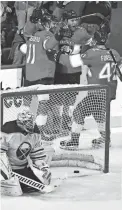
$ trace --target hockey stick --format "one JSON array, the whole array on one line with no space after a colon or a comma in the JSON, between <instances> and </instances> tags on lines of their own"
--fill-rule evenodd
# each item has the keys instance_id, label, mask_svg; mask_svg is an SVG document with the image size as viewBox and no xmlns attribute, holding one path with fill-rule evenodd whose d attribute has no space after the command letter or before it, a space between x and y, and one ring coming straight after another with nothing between
<instances>
[{"instance_id":1,"label":"hockey stick","mask_svg":"<svg viewBox=\"0 0 122 210\"><path fill-rule=\"evenodd\" d=\"M110 48L106 48L109 52L115 64L116 68L115 67L115 72L112 73L115 74L116 74L122 83L122 73L120 68L116 60L114 55L113 54L112 50ZM112 74L112 76L113 76L113 75Z\"/></svg>"},{"instance_id":2,"label":"hockey stick","mask_svg":"<svg viewBox=\"0 0 122 210\"><path fill-rule=\"evenodd\" d=\"M73 18L72 21L73 19L78 20L82 20L89 17L98 17L103 20L107 20L106 19L102 14L98 13L95 13L87 15L76 17L78 18Z\"/></svg>"},{"instance_id":3,"label":"hockey stick","mask_svg":"<svg viewBox=\"0 0 122 210\"><path fill-rule=\"evenodd\" d=\"M85 20L83 19L90 17L88 18L93 17L99 17L100 19L106 21L104 22L108 22L108 17L104 17L102 14L98 13L92 13L92 14L81 16L75 18L71 18L71 20ZM67 23L64 22L64 20L62 20L56 24L58 25L63 23L63 26L67 26Z\"/></svg>"},{"instance_id":4,"label":"hockey stick","mask_svg":"<svg viewBox=\"0 0 122 210\"><path fill-rule=\"evenodd\" d=\"M74 18L70 19L73 20L82 20L89 17L99 17L100 19L108 22L109 21L108 18L110 16L104 17L102 14L98 13L93 13L91 14L86 15L82 16L81 16Z\"/></svg>"}]
</instances>

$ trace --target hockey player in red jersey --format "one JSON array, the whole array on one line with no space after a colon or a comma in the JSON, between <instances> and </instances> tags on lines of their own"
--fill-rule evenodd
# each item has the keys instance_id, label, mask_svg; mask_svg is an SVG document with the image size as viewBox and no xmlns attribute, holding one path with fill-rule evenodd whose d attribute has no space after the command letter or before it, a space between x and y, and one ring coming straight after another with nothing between
<instances>
[{"instance_id":1,"label":"hockey player in red jersey","mask_svg":"<svg viewBox=\"0 0 122 210\"><path fill-rule=\"evenodd\" d=\"M102 22L99 29L94 35L94 44L96 41L96 43L92 48L87 50L84 54L78 54L72 55L71 50L70 48L65 54L61 54L61 52L58 52L55 56L57 55L58 60L61 64L70 66L70 65L75 68L79 66L87 65L86 66L85 70L87 76L88 84L98 84L109 85L110 89L109 99L110 101L116 98L117 76L120 75L120 80L122 77L121 72L118 74L117 65L121 64L121 60L120 56L117 51L112 49L112 50L107 49L105 45L107 41L110 31L109 25L109 21L106 22ZM105 109L103 113L103 104L104 104L102 100L106 100L103 98L101 98L101 93L100 95L98 90L98 94L96 93L89 92L87 96L79 103L73 113L73 118L72 131L71 140L67 142L68 141L64 141L60 142L61 147L70 149L74 148L78 148L81 129L84 124L84 120L86 116L93 115L95 119L98 124L102 124L104 127L105 121ZM101 137L92 141L93 145L94 146L98 145L98 147L104 144L105 138L105 128L104 131L100 130ZM93 101L95 101L94 102L91 107L90 103ZM68 54L70 55L66 55L66 53ZM99 111L98 109L97 107L99 107Z\"/></svg>"},{"instance_id":2,"label":"hockey player in red jersey","mask_svg":"<svg viewBox=\"0 0 122 210\"><path fill-rule=\"evenodd\" d=\"M37 31L34 35L31 36L25 45L27 49L26 56L26 86L33 85L41 84L46 85L54 84L55 66L56 65L53 61L49 60L47 54L47 50L49 51L54 48L59 44L59 40L61 40L62 39L64 35L69 37L70 36L71 36L69 32L71 31L66 28L62 29L59 25L58 27L57 24L55 17L51 15L44 9L40 9L37 14L37 12L34 12L32 18L31 16L31 21L39 24L41 29ZM50 116L53 118L53 113L57 112L57 108L53 108L56 106L55 105L54 103L53 106L48 108L46 111L48 118L46 124L53 121ZM48 132L53 133L53 129L50 130L50 132L48 128ZM44 139L45 139L49 139L47 134L47 138L45 136ZM19 47L22 51L23 46ZM39 113L38 114L42 115L45 113ZM44 133L44 125L43 129L42 133ZM43 105L41 103L41 105L39 107Z\"/></svg>"},{"instance_id":3,"label":"hockey player in red jersey","mask_svg":"<svg viewBox=\"0 0 122 210\"><path fill-rule=\"evenodd\" d=\"M65 37L61 40L59 40L59 47L60 49L59 54L64 53L64 54L61 59L62 59L62 62L57 62L56 69L55 80L55 84L79 84L80 82L80 76L82 73L81 67L80 66L76 66L76 68L74 68L64 61L67 59L65 55L67 50L68 48L70 52L72 54L74 54L79 53L82 47L82 51L84 51L89 48L91 48L94 43L94 41L92 41L92 37L95 32L95 31L99 29L99 25L101 21L101 18L94 16L94 17L90 23L86 23L91 19L91 16L87 17L82 20L82 16L81 18L82 22L80 27L77 15L73 10L69 10L64 12L63 17L64 23L67 24L72 33L72 34L71 38L67 39L67 37ZM94 8L92 4L92 8L90 11L90 6L93 2L89 2L86 6L85 8L84 15L90 14L94 13L99 12L101 13L101 15L109 16L111 12L111 9L110 4L107 8L106 3L101 3L103 4L99 3L100 4L94 3ZM64 112L65 114L63 115L64 121L63 126L64 124L66 128L70 129L70 127L66 125L71 121L71 120L69 116L69 107L74 102L76 95L74 92L73 100L69 100L71 101L69 105L69 106L64 106ZM101 12L100 11L100 8L102 8ZM65 66L63 63L65 62ZM67 95L66 92L65 95ZM72 23L71 25L69 24Z\"/></svg>"},{"instance_id":4,"label":"hockey player in red jersey","mask_svg":"<svg viewBox=\"0 0 122 210\"><path fill-rule=\"evenodd\" d=\"M108 38L108 35L110 31L108 22L106 23L101 24L100 28L94 35L94 40L96 41L96 45L94 46L90 49L86 51L86 53L80 55L80 54L69 56L69 61L71 65L75 67L81 65L87 65L88 69L87 73L86 71L87 76L88 84L94 84L109 85L110 89L109 98L110 101L116 98L117 78L117 65L113 59L114 56L118 64L120 64L121 60L120 56L116 50L111 50L113 56L111 56L110 51L106 48L105 44ZM98 125L98 127L102 125L102 127L105 126L105 117L104 102L105 99L99 91L95 93L91 91L89 91L88 95L79 103L73 113L73 120L72 129L71 140L67 142L65 141L60 142L61 147L64 148L77 148L79 144L79 141L81 129L84 123L84 121L85 117L90 115L92 114ZM101 137L92 141L92 146L97 148L102 146L105 142L105 128L103 128L103 131L100 127L99 132L100 130ZM60 63L61 61L61 56L60 58ZM91 107L91 102L93 102Z\"/></svg>"},{"instance_id":5,"label":"hockey player in red jersey","mask_svg":"<svg viewBox=\"0 0 122 210\"><path fill-rule=\"evenodd\" d=\"M6 154L8 158L10 166L13 172L15 172L26 177L43 184L46 185L50 184L51 178L51 173L49 167L51 155L51 152L49 157L47 153L46 153L42 145L40 132L35 122L34 116L30 110L29 107L22 107L22 111L18 113L17 120L9 122L6 122L1 128L2 135L1 146L1 152ZM34 189L22 183L20 183L22 188L23 192L29 192ZM34 168L38 169L40 175L39 176L35 174L34 169L33 171Z\"/></svg>"},{"instance_id":6,"label":"hockey player in red jersey","mask_svg":"<svg viewBox=\"0 0 122 210\"><path fill-rule=\"evenodd\" d=\"M101 18L98 16L103 16L103 17L108 19L110 22L111 18L111 12L112 8L111 7L111 3L107 1L87 1L85 4L84 8L82 12L82 15L78 15L81 16L80 26L77 29L72 37L72 41L76 44L84 45L93 35L98 29L98 25L99 26L101 22Z\"/></svg>"},{"instance_id":7,"label":"hockey player in red jersey","mask_svg":"<svg viewBox=\"0 0 122 210\"><path fill-rule=\"evenodd\" d=\"M56 66L55 80L55 84L79 84L80 82L81 69L80 67L76 68L72 68L71 66L65 66L59 63L57 63ZM69 115L69 108L74 102L76 97L76 93L74 91L74 95L72 92L72 96L70 93L61 93L61 96L59 101L60 105L59 103L60 106L63 105L62 120L62 132L69 132L70 128L69 126L71 122L71 119ZM72 10L68 10L70 11L65 11L62 16L62 20L64 25L66 24L69 29L69 32L70 30L72 35L76 29L78 25L79 20L75 19L77 18L77 14ZM66 46L70 44L71 42L71 45L75 43L73 42L72 41L72 36L71 38L63 37L63 38L59 43L59 48L62 52ZM64 100L61 99L63 98L70 98L69 103L69 104Z\"/></svg>"},{"instance_id":8,"label":"hockey player in red jersey","mask_svg":"<svg viewBox=\"0 0 122 210\"><path fill-rule=\"evenodd\" d=\"M43 9L44 13L43 15L42 13L41 22L39 18L38 23L39 25L40 23L41 30L39 30L33 35L30 38L27 42L26 64L26 85L45 84L45 85L52 84L54 83L55 65L53 62L49 61L46 54L46 50L51 48L53 46L49 45L51 44L50 39L53 35L53 34L51 31L54 25L53 26L53 21L51 16L44 10Z\"/></svg>"}]
</instances>

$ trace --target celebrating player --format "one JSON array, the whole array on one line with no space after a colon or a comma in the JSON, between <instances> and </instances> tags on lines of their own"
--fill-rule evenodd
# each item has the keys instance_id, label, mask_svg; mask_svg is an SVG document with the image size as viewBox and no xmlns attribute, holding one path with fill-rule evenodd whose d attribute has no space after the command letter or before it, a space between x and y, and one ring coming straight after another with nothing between
<instances>
[{"instance_id":1,"label":"celebrating player","mask_svg":"<svg viewBox=\"0 0 122 210\"><path fill-rule=\"evenodd\" d=\"M121 62L120 55L114 50L113 49L109 51L106 47L105 44L108 38L108 35L110 31L109 29L109 25L106 23L101 25L100 30L95 33L94 38L96 42L96 45L85 53L80 55L76 55L76 57L70 56L70 59L71 65L75 67L81 65L81 66L84 64L88 66L88 70L87 75L88 84L98 84L109 85L110 89L109 98L110 101L116 98L117 79L116 75L118 74L116 70L117 68L116 64L113 58L114 57L118 63ZM67 142L60 142L61 146L66 147L71 147L74 145L77 147L79 144L79 140L81 128L84 123L85 116L93 115L96 121L99 126L101 137L97 139L94 139L92 142L93 147L101 147L105 142L105 128L101 129L101 125L105 127L105 119L104 100L105 100L100 91L93 93L92 91L88 93L88 95L81 101L83 102L79 103L73 113L74 121L72 125L72 134L71 141ZM90 106L90 102L94 101L92 106ZM75 59L78 58L77 60Z\"/></svg>"},{"instance_id":2,"label":"celebrating player","mask_svg":"<svg viewBox=\"0 0 122 210\"><path fill-rule=\"evenodd\" d=\"M2 133L1 148L1 152L6 154L8 158L10 166L12 169L12 171L31 179L44 184L46 185L50 184L51 178L51 173L49 167L51 155L51 153L49 157L45 152L41 142L41 136L38 128L36 124L35 125L35 120L33 115L29 108L30 107L23 107L21 113L20 111L17 117L17 120L5 123L2 127L1 129ZM22 183L20 183L22 188L23 192L28 192L32 190L33 189ZM40 176L37 177L37 176L32 169L36 167L38 169Z\"/></svg>"},{"instance_id":3,"label":"celebrating player","mask_svg":"<svg viewBox=\"0 0 122 210\"><path fill-rule=\"evenodd\" d=\"M80 82L81 69L80 67L76 68L75 69L70 66L65 66L59 63L57 63L56 66L55 80L55 84L79 84ZM62 122L62 132L67 130L67 132L70 128L69 124L71 123L71 120L69 116L69 108L74 102L76 97L76 93L72 94L72 95L69 93L63 93L62 95L61 93L60 105L64 104L63 105ZM63 22L71 32L72 36L78 25L79 20L76 19L77 17L76 13L72 10L68 11L65 11L62 16L62 20ZM72 38L68 38L64 36L63 39L60 40L59 45L59 49L63 52L67 46L69 46L70 43L70 46L74 45L74 42L72 42ZM70 98L69 103L68 105L65 100L61 100L64 98Z\"/></svg>"},{"instance_id":4,"label":"celebrating player","mask_svg":"<svg viewBox=\"0 0 122 210\"><path fill-rule=\"evenodd\" d=\"M63 54L62 55L59 51L57 54L58 62L62 63L61 64L70 66L70 65L75 68L81 66L85 65L88 67L84 69L81 69L86 71L87 78L88 82L88 84L98 84L109 85L110 89L110 93L109 98L110 101L116 98L116 94L117 80L116 75L119 75L121 80L122 77L121 72L118 73L117 68L117 63L121 62L120 56L117 51L107 49L105 45L108 39L108 37L110 32L109 21L102 21L98 31L94 34L94 44L96 41L96 43L92 48L87 50L84 54L78 54L72 55L70 49L69 50L69 55ZM70 149L74 148L78 148L79 144L79 139L81 130L84 123L84 120L86 116L93 115L98 125L102 125L102 129L105 124L105 111L103 107L105 98L101 96L99 90L97 94L97 92L95 93L89 92L87 96L79 103L74 111L73 116L74 120L73 118L72 131L71 140L67 142L65 141L60 142L61 147ZM93 146L98 146L98 147L104 144L105 138L105 129L101 130L101 126L99 130L100 131L101 137L92 141ZM93 101L95 101L94 102L91 107L90 103ZM56 59L56 54L55 57Z\"/></svg>"},{"instance_id":5,"label":"celebrating player","mask_svg":"<svg viewBox=\"0 0 122 210\"><path fill-rule=\"evenodd\" d=\"M46 84L44 85L52 84L54 83L55 65L54 63L48 60L45 49L49 49L47 50L54 48L52 41L50 41L50 39L53 35L52 31L55 26L55 19L53 22L53 18L55 18L49 14L45 9L41 9L36 14L36 16L34 12L30 19L33 22L37 24L38 24L38 30L35 34L31 36L25 45L24 47L23 44L20 48L22 51L25 46L26 50L25 49L26 57L26 86L40 84Z\"/></svg>"}]
</instances>

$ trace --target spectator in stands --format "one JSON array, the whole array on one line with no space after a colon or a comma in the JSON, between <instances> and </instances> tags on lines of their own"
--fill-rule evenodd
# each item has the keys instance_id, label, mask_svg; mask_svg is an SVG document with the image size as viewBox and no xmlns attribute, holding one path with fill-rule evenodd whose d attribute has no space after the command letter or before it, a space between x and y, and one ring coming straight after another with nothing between
<instances>
[{"instance_id":1,"label":"spectator in stands","mask_svg":"<svg viewBox=\"0 0 122 210\"><path fill-rule=\"evenodd\" d=\"M11 13L12 11L11 7L9 6L9 2L7 1L2 1L1 5L2 4L4 8L4 11Z\"/></svg>"},{"instance_id":2,"label":"spectator in stands","mask_svg":"<svg viewBox=\"0 0 122 210\"><path fill-rule=\"evenodd\" d=\"M5 43L4 47L11 47L12 42L17 29L17 24L15 12L14 6L14 2L5 2L3 6L4 9L3 12L1 27L1 32L3 32L5 41Z\"/></svg>"},{"instance_id":3,"label":"spectator in stands","mask_svg":"<svg viewBox=\"0 0 122 210\"><path fill-rule=\"evenodd\" d=\"M1 56L2 54L1 61L2 65L11 64L12 62L9 58L10 48L16 32L17 28L17 24L15 12L14 7L14 2L2 2L1 5L2 10L1 27L1 45L2 51Z\"/></svg>"},{"instance_id":4,"label":"spectator in stands","mask_svg":"<svg viewBox=\"0 0 122 210\"><path fill-rule=\"evenodd\" d=\"M26 42L26 38L25 38L23 33L23 29L22 29L19 31L18 29L15 35L14 39L12 43L12 46L9 57L13 62L13 64L19 65L21 64L25 64L25 56L19 49L20 45L21 45Z\"/></svg>"},{"instance_id":5,"label":"spectator in stands","mask_svg":"<svg viewBox=\"0 0 122 210\"><path fill-rule=\"evenodd\" d=\"M26 21L28 21L30 17L31 16L33 11L36 6L37 8L37 5L41 2L35 1L16 1L14 7L15 5L16 16L17 14L18 26L18 30L24 29L23 28L25 25Z\"/></svg>"},{"instance_id":6,"label":"spectator in stands","mask_svg":"<svg viewBox=\"0 0 122 210\"><path fill-rule=\"evenodd\" d=\"M1 23L4 21L5 21L6 17L6 14L5 9L3 3L1 3L0 6L0 11Z\"/></svg>"}]
</instances>

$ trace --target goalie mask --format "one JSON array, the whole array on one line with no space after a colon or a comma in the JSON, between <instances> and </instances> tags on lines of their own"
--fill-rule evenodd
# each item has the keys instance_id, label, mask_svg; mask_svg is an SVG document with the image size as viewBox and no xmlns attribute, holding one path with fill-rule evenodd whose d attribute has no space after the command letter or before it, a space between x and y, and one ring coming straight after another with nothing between
<instances>
[{"instance_id":1,"label":"goalie mask","mask_svg":"<svg viewBox=\"0 0 122 210\"><path fill-rule=\"evenodd\" d=\"M17 119L17 124L20 128L24 130L28 133L33 133L34 128L35 124L34 116L28 107L26 108L25 108L18 114Z\"/></svg>"}]
</instances>

